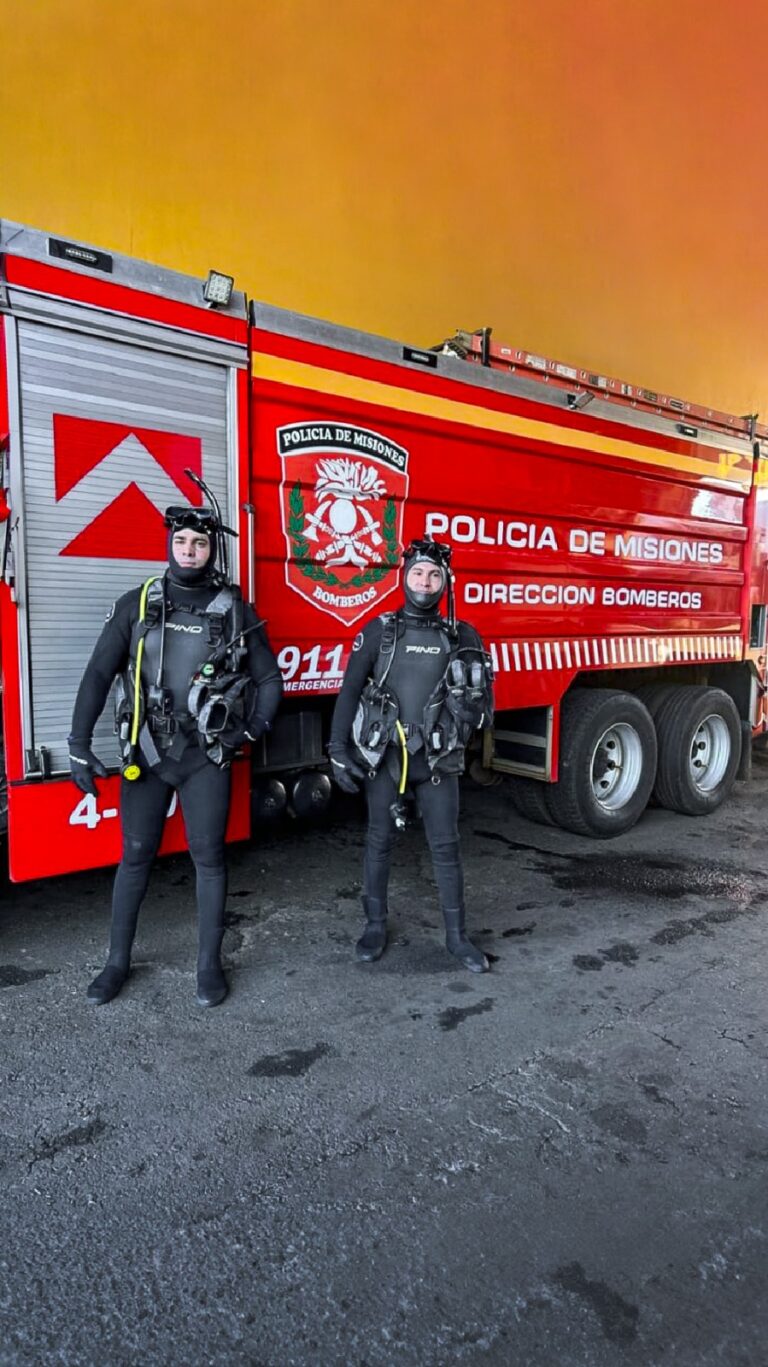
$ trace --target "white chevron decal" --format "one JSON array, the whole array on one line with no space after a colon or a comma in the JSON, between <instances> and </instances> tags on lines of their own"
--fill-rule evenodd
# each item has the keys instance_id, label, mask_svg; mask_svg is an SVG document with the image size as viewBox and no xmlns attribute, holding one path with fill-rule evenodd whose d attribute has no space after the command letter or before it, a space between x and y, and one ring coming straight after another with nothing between
<instances>
[{"instance_id":1,"label":"white chevron decal","mask_svg":"<svg viewBox=\"0 0 768 1367\"><path fill-rule=\"evenodd\" d=\"M192 489L186 497L166 473L151 453L138 438L131 434L125 438L79 481L58 503L57 511L61 513L61 525L63 537L59 551L67 546L132 482L162 514L170 504L191 501Z\"/></svg>"}]
</instances>

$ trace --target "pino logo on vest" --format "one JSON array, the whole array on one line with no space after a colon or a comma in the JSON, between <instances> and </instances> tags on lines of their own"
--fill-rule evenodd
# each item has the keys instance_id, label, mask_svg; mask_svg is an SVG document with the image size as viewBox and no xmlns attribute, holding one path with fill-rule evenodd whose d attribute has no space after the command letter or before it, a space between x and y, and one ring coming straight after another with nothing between
<instances>
[{"instance_id":1,"label":"pino logo on vest","mask_svg":"<svg viewBox=\"0 0 768 1367\"><path fill-rule=\"evenodd\" d=\"M284 425L277 429L277 445L282 464L281 509L287 550L286 583L315 607L349 625L367 613L397 587L402 546L403 504L407 495L409 451L378 432L343 422L325 420Z\"/></svg>"},{"instance_id":2,"label":"pino logo on vest","mask_svg":"<svg viewBox=\"0 0 768 1367\"><path fill-rule=\"evenodd\" d=\"M199 506L203 496L184 474L185 467L202 476L202 441L197 437L61 414L53 414L54 490L58 519L65 537L60 556L156 561L166 559L166 532L163 522L164 508L183 497L184 501ZM95 505L99 511L83 520L85 514Z\"/></svg>"},{"instance_id":3,"label":"pino logo on vest","mask_svg":"<svg viewBox=\"0 0 768 1367\"><path fill-rule=\"evenodd\" d=\"M405 650L406 654L437 655L441 654L441 646L406 645Z\"/></svg>"}]
</instances>

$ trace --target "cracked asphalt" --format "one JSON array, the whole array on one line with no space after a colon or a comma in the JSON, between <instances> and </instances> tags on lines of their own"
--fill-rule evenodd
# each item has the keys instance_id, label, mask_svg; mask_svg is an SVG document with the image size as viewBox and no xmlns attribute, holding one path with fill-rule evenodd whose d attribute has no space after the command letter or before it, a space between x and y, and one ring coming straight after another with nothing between
<instances>
[{"instance_id":1,"label":"cracked asphalt","mask_svg":"<svg viewBox=\"0 0 768 1367\"><path fill-rule=\"evenodd\" d=\"M118 1001L100 1010L85 1003L85 987L104 957L111 875L105 872L4 889L0 929L1 1116L0 1121L0 1361L4 1364L242 1364L251 1367L442 1367L447 1363L627 1367L762 1367L768 1360L766 1022L768 946L767 759L757 757L754 775L715 816L698 821L652 810L626 838L599 844L530 824L512 812L505 787L464 789L463 828L470 925L494 963L491 975L471 976L445 955L421 829L413 827L397 847L391 947L378 966L355 964L363 827L353 806L312 831L287 824L232 852L227 956L233 992L222 1008L202 1012L194 1002L194 924L190 868L183 856L158 864L140 925L134 975Z\"/></svg>"}]
</instances>

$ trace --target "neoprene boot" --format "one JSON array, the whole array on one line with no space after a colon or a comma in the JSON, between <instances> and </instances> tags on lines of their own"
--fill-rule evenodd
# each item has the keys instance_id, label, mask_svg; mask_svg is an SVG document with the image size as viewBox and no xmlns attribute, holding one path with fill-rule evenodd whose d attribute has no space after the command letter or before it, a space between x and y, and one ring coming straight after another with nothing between
<instances>
[{"instance_id":1,"label":"neoprene boot","mask_svg":"<svg viewBox=\"0 0 768 1367\"><path fill-rule=\"evenodd\" d=\"M467 938L465 931L465 912L463 906L458 908L443 909L443 913L446 931L446 948L469 970L476 973L489 972L490 964L484 953Z\"/></svg>"},{"instance_id":2,"label":"neoprene boot","mask_svg":"<svg viewBox=\"0 0 768 1367\"><path fill-rule=\"evenodd\" d=\"M197 1003L204 1007L214 1007L222 1003L228 994L228 985L220 962L197 970Z\"/></svg>"},{"instance_id":3,"label":"neoprene boot","mask_svg":"<svg viewBox=\"0 0 768 1367\"><path fill-rule=\"evenodd\" d=\"M115 964L108 962L106 966L89 985L86 995L89 1002L96 1005L103 1005L108 1003L118 995L127 979L130 971L129 965Z\"/></svg>"},{"instance_id":4,"label":"neoprene boot","mask_svg":"<svg viewBox=\"0 0 768 1367\"><path fill-rule=\"evenodd\" d=\"M222 1003L228 994L228 986L221 962L221 947L224 931L219 924L209 925L206 916L202 916L199 923L198 959L197 964L197 1003L204 1007L214 1007Z\"/></svg>"},{"instance_id":5,"label":"neoprene boot","mask_svg":"<svg viewBox=\"0 0 768 1367\"><path fill-rule=\"evenodd\" d=\"M88 1001L96 1005L104 1005L111 1001L119 994L129 975L132 948L136 930L139 910L147 884L152 861L152 856L137 855L128 857L124 856L116 872L113 890L109 949L107 962L104 968L91 983L86 992Z\"/></svg>"},{"instance_id":6,"label":"neoprene boot","mask_svg":"<svg viewBox=\"0 0 768 1367\"><path fill-rule=\"evenodd\" d=\"M363 907L366 917L366 924L363 934L358 941L356 947L356 956L360 962L372 962L378 960L385 951L387 942L387 930L386 926L387 908L385 903L376 899L363 897Z\"/></svg>"}]
</instances>

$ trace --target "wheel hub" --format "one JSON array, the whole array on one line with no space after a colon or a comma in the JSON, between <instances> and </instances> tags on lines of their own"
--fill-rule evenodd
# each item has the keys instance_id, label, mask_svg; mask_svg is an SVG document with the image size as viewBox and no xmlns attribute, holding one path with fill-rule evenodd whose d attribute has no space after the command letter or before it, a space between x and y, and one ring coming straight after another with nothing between
<instances>
[{"instance_id":1,"label":"wheel hub","mask_svg":"<svg viewBox=\"0 0 768 1367\"><path fill-rule=\"evenodd\" d=\"M633 796L641 779L643 754L641 740L635 728L628 723L616 723L605 731L598 741L593 752L591 771L592 790L596 800L606 810L615 811L621 809Z\"/></svg>"},{"instance_id":2,"label":"wheel hub","mask_svg":"<svg viewBox=\"0 0 768 1367\"><path fill-rule=\"evenodd\" d=\"M714 713L703 719L692 738L689 761L689 770L691 779L696 788L705 793L713 791L722 780L728 766L731 750L730 737L727 725L723 717Z\"/></svg>"}]
</instances>

